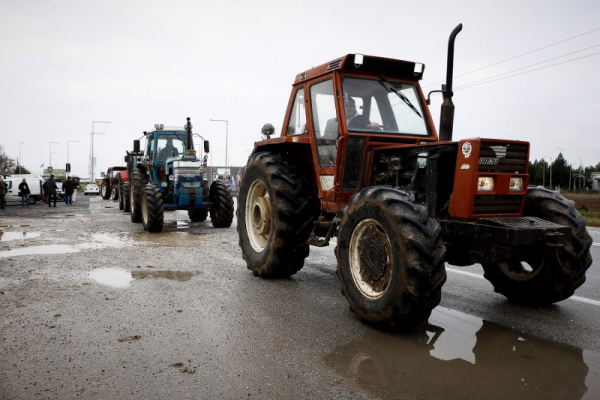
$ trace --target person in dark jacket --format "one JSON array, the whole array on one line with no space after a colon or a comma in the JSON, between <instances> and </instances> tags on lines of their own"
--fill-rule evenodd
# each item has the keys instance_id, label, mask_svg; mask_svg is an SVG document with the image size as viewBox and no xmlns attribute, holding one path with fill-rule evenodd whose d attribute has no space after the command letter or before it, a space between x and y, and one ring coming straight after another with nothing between
<instances>
[{"instance_id":1,"label":"person in dark jacket","mask_svg":"<svg viewBox=\"0 0 600 400\"><path fill-rule=\"evenodd\" d=\"M1 175L0 177L0 208L3 209L5 208L6 204L5 195L7 190L7 186L2 177Z\"/></svg>"},{"instance_id":2,"label":"person in dark jacket","mask_svg":"<svg viewBox=\"0 0 600 400\"><path fill-rule=\"evenodd\" d=\"M62 187L63 192L64 190L65 196L65 203L69 205L72 205L72 198L75 187L75 183L72 181L70 176L68 176L66 181L63 182Z\"/></svg>"},{"instance_id":3,"label":"person in dark jacket","mask_svg":"<svg viewBox=\"0 0 600 400\"><path fill-rule=\"evenodd\" d=\"M54 200L54 207L56 207L57 191L58 188L56 183L54 179L54 175L51 175L49 179L48 179L46 183L47 185L48 203L49 207L51 207L52 199Z\"/></svg>"},{"instance_id":4,"label":"person in dark jacket","mask_svg":"<svg viewBox=\"0 0 600 400\"><path fill-rule=\"evenodd\" d=\"M24 180L20 183L18 187L19 191L19 195L21 196L22 200L22 207L26 207L25 206L29 207L30 195L30 190L25 178L22 179Z\"/></svg>"}]
</instances>

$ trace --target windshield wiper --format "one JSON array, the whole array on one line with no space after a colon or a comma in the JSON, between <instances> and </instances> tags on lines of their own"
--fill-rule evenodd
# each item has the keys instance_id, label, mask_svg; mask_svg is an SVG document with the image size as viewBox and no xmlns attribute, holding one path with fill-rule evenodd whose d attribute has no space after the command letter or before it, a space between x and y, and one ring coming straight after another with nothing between
<instances>
[{"instance_id":1,"label":"windshield wiper","mask_svg":"<svg viewBox=\"0 0 600 400\"><path fill-rule=\"evenodd\" d=\"M394 86L391 82L382 75L379 76L392 87L388 88L380 81L380 82L385 89L389 91L392 91L406 103L419 117L423 118L419 112L409 99L397 89Z\"/></svg>"}]
</instances>

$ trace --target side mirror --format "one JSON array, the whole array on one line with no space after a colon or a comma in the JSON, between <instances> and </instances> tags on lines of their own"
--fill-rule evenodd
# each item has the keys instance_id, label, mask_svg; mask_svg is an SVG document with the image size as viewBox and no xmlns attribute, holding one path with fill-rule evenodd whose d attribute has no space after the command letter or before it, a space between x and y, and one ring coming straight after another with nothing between
<instances>
[{"instance_id":1,"label":"side mirror","mask_svg":"<svg viewBox=\"0 0 600 400\"><path fill-rule=\"evenodd\" d=\"M138 140L134 140L133 144L134 150L134 152L139 152L140 150L140 141Z\"/></svg>"},{"instance_id":2,"label":"side mirror","mask_svg":"<svg viewBox=\"0 0 600 400\"><path fill-rule=\"evenodd\" d=\"M209 142L208 140L204 140L204 151L205 153L209 153L210 149Z\"/></svg>"},{"instance_id":3,"label":"side mirror","mask_svg":"<svg viewBox=\"0 0 600 400\"><path fill-rule=\"evenodd\" d=\"M66 166L66 170L67 174L69 172L71 172L71 167L70 163L67 163Z\"/></svg>"},{"instance_id":4,"label":"side mirror","mask_svg":"<svg viewBox=\"0 0 600 400\"><path fill-rule=\"evenodd\" d=\"M127 163L128 161L128 156L126 156L128 155L124 156L124 162Z\"/></svg>"}]
</instances>

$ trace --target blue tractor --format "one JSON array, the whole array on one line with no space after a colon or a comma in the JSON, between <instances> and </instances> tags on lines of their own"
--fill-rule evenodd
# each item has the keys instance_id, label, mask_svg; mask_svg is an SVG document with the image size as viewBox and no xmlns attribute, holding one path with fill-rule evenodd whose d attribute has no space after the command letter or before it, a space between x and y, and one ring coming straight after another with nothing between
<instances>
[{"instance_id":1,"label":"blue tractor","mask_svg":"<svg viewBox=\"0 0 600 400\"><path fill-rule=\"evenodd\" d=\"M207 155L202 159L198 158L194 149L192 137L192 126L189 117L184 127L166 127L161 124L157 124L154 131L144 133L147 141L143 157L131 173L129 189L130 213L132 222L142 222L147 232L161 232L163 228L164 210L187 210L191 221L197 222L206 220L209 214L214 227L229 227L232 223L234 207L230 187L223 181L216 180L209 185L206 171ZM204 151L208 154L209 148L208 141L204 141Z\"/></svg>"}]
</instances>

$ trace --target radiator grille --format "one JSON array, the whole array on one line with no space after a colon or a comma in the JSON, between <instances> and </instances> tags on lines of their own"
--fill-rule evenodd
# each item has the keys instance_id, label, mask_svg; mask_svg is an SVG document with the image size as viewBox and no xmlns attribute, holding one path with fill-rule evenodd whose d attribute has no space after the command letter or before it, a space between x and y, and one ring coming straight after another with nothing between
<instances>
[{"instance_id":1,"label":"radiator grille","mask_svg":"<svg viewBox=\"0 0 600 400\"><path fill-rule=\"evenodd\" d=\"M523 197L522 195L477 195L474 202L473 213L474 215L493 214L512 214L519 213Z\"/></svg>"},{"instance_id":2,"label":"radiator grille","mask_svg":"<svg viewBox=\"0 0 600 400\"><path fill-rule=\"evenodd\" d=\"M524 173L527 171L528 157L528 143L515 143L491 142L481 141L479 165L479 172L492 173Z\"/></svg>"}]
</instances>

